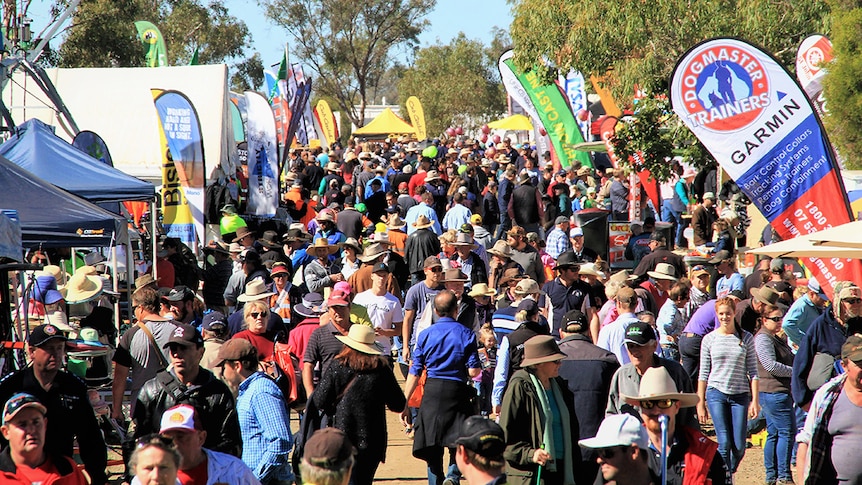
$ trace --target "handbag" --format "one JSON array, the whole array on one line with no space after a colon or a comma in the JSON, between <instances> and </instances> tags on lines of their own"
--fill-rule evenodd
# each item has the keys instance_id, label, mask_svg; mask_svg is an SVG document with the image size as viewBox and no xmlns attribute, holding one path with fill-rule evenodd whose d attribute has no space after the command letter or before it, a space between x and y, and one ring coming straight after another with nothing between
<instances>
[{"instance_id":1,"label":"handbag","mask_svg":"<svg viewBox=\"0 0 862 485\"><path fill-rule=\"evenodd\" d=\"M413 392L408 399L407 406L410 407L416 408L420 407L422 400L424 396L424 389L427 377L427 370L423 370L423 371L418 380L417 385Z\"/></svg>"}]
</instances>

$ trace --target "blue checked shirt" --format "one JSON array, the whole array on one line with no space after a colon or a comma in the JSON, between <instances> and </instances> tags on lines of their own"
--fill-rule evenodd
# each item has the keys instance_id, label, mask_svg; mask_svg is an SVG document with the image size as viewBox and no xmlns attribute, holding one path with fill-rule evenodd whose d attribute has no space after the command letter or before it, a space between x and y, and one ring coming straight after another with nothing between
<instances>
[{"instance_id":1,"label":"blue checked shirt","mask_svg":"<svg viewBox=\"0 0 862 485\"><path fill-rule=\"evenodd\" d=\"M572 246L567 233L556 226L547 236L547 245L545 250L552 258L557 259L564 252L572 250Z\"/></svg>"},{"instance_id":2,"label":"blue checked shirt","mask_svg":"<svg viewBox=\"0 0 862 485\"><path fill-rule=\"evenodd\" d=\"M263 484L273 480L293 481L295 477L290 465L289 454L293 445L293 439L288 427L289 416L282 393L274 381L261 372L255 372L239 385L236 407L238 415L243 443L242 459Z\"/></svg>"}]
</instances>

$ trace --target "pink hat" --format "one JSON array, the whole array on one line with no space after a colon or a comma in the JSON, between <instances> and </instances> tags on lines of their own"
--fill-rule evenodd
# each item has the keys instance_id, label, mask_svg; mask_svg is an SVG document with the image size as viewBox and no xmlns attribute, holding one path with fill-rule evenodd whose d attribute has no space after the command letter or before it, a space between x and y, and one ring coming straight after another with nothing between
<instances>
[{"instance_id":1,"label":"pink hat","mask_svg":"<svg viewBox=\"0 0 862 485\"><path fill-rule=\"evenodd\" d=\"M335 284L333 288L333 291L339 291L345 294L349 294L353 293L352 288L348 282L344 281L340 281Z\"/></svg>"}]
</instances>

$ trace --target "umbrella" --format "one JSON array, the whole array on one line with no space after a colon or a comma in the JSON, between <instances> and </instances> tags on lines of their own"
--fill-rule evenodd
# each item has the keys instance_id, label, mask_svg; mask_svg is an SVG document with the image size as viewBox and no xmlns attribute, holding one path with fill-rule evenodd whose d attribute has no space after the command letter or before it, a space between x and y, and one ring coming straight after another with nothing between
<instances>
[{"instance_id":1,"label":"umbrella","mask_svg":"<svg viewBox=\"0 0 862 485\"><path fill-rule=\"evenodd\" d=\"M820 238L820 234L825 231L801 236L796 238L782 241L758 248L748 250L747 253L771 256L775 258L781 257L790 258L830 258L862 259L862 247L844 247L819 245L815 242Z\"/></svg>"},{"instance_id":2,"label":"umbrella","mask_svg":"<svg viewBox=\"0 0 862 485\"><path fill-rule=\"evenodd\" d=\"M511 131L532 131L534 128L529 118L523 115L517 114L489 123L488 126L493 129L499 129Z\"/></svg>"},{"instance_id":3,"label":"umbrella","mask_svg":"<svg viewBox=\"0 0 862 485\"><path fill-rule=\"evenodd\" d=\"M851 248L862 249L862 240L859 236L862 230L862 221L854 221L831 228L820 231L809 235L809 238L817 245L821 245L825 247L832 247L839 246L845 248Z\"/></svg>"}]
</instances>

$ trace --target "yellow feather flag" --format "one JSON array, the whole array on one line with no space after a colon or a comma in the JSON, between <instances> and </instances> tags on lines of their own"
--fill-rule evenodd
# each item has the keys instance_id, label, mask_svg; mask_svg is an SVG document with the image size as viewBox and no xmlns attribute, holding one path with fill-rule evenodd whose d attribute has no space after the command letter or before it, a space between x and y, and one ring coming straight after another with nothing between
<instances>
[{"instance_id":1,"label":"yellow feather flag","mask_svg":"<svg viewBox=\"0 0 862 485\"><path fill-rule=\"evenodd\" d=\"M338 136L336 122L330 107L326 101L321 99L317 104L315 108L315 113L320 126L326 141L327 145L332 145L337 140Z\"/></svg>"},{"instance_id":2,"label":"yellow feather flag","mask_svg":"<svg viewBox=\"0 0 862 485\"><path fill-rule=\"evenodd\" d=\"M415 96L412 96L407 99L405 104L411 123L416 131L417 140L425 140L427 136L425 120L423 108L419 99Z\"/></svg>"}]
</instances>

